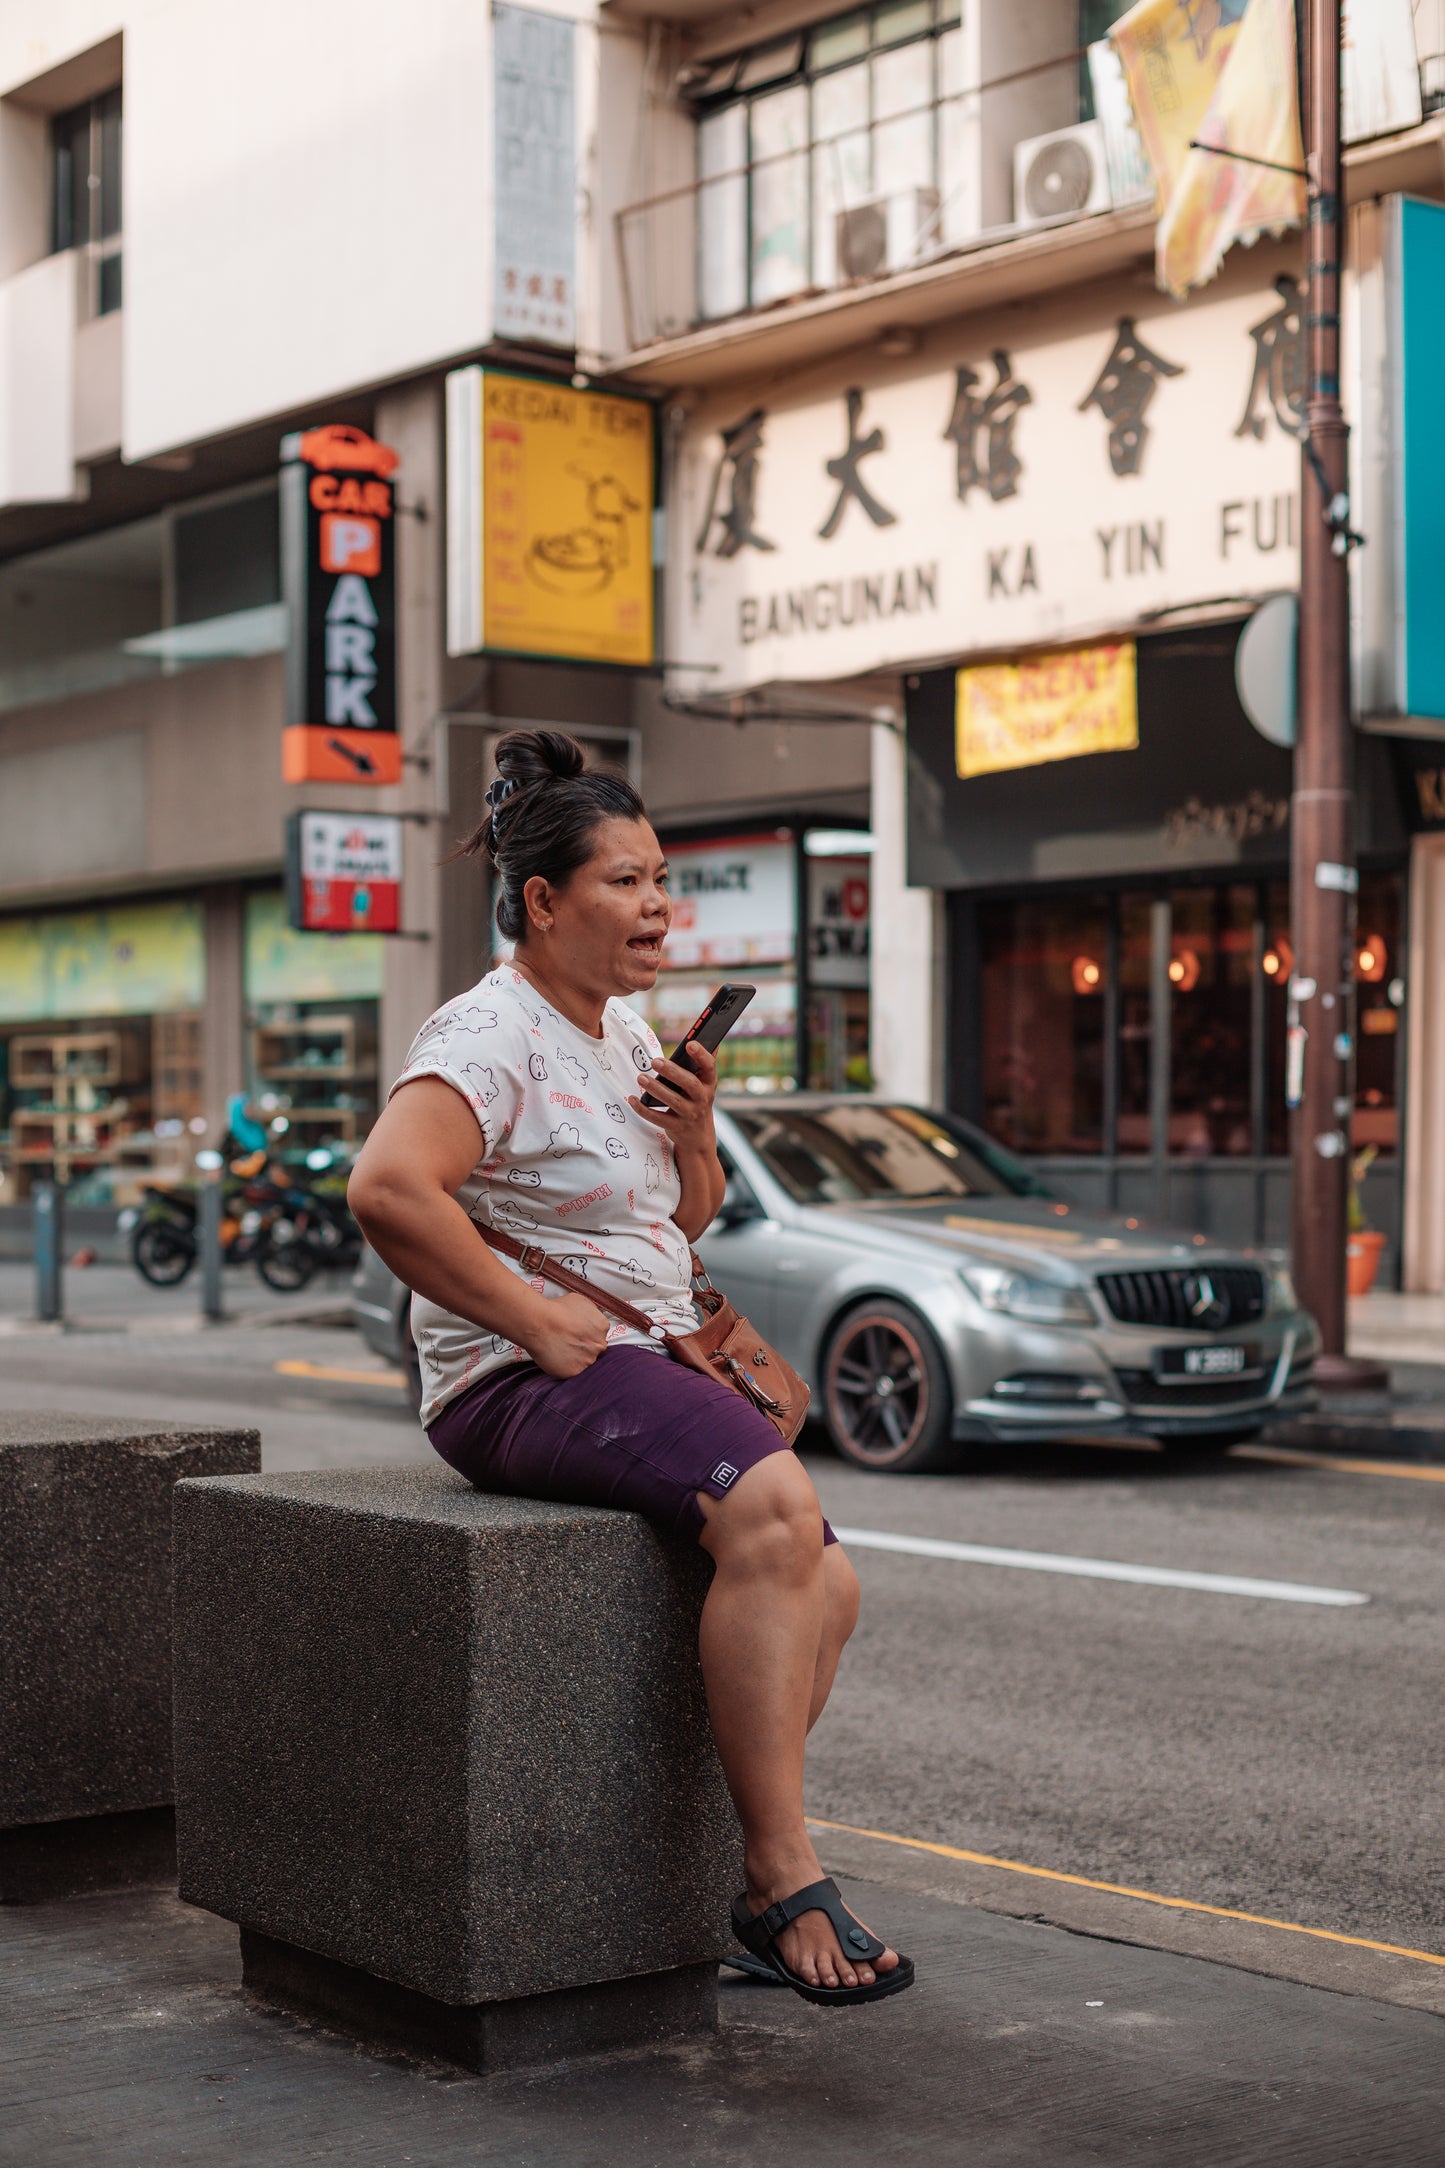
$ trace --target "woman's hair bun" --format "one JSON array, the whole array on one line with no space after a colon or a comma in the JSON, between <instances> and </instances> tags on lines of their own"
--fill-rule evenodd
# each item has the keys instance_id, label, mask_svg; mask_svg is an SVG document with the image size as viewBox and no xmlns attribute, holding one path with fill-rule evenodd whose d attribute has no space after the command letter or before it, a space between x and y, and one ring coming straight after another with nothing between
<instances>
[{"instance_id":1,"label":"woman's hair bun","mask_svg":"<svg viewBox=\"0 0 1445 2168\"><path fill-rule=\"evenodd\" d=\"M514 731L503 737L495 748L495 764L502 779L522 790L555 778L566 780L581 775L584 767L584 750L573 738L559 731L539 729Z\"/></svg>"},{"instance_id":2,"label":"woman's hair bun","mask_svg":"<svg viewBox=\"0 0 1445 2168\"><path fill-rule=\"evenodd\" d=\"M584 750L575 739L555 729L511 731L498 742L494 756L498 776L485 792L486 815L452 856L482 855L492 863L500 888L496 910L497 926L506 939L521 939L527 926L526 881L538 875L562 887L592 854L597 826L609 818L644 819L644 801L626 777L607 770L586 771Z\"/></svg>"}]
</instances>

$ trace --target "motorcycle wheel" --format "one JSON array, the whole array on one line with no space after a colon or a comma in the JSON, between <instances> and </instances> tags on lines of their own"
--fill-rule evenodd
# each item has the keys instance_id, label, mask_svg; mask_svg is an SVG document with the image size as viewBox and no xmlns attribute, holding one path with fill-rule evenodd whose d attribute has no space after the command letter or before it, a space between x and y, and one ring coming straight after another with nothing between
<instances>
[{"instance_id":1,"label":"motorcycle wheel","mask_svg":"<svg viewBox=\"0 0 1445 2168\"><path fill-rule=\"evenodd\" d=\"M308 1244L298 1239L276 1243L268 1240L261 1248L255 1260L258 1273L264 1282L275 1291L286 1293L298 1291L309 1283L316 1269L316 1260Z\"/></svg>"},{"instance_id":2,"label":"motorcycle wheel","mask_svg":"<svg viewBox=\"0 0 1445 2168\"><path fill-rule=\"evenodd\" d=\"M159 1287L174 1286L183 1281L195 1262L196 1249L194 1239L163 1221L143 1222L136 1230L132 1242L132 1260L141 1276L149 1283Z\"/></svg>"}]
</instances>

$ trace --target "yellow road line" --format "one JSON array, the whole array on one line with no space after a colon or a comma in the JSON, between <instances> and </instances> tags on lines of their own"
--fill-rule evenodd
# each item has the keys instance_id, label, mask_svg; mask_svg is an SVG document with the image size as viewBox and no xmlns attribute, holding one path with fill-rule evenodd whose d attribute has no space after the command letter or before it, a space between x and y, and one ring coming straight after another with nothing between
<instances>
[{"instance_id":1,"label":"yellow road line","mask_svg":"<svg viewBox=\"0 0 1445 2168\"><path fill-rule=\"evenodd\" d=\"M298 1359L275 1362L274 1369L277 1373L326 1381L353 1383L391 1387L404 1387L407 1382L404 1372L391 1369L378 1370L324 1366Z\"/></svg>"},{"instance_id":2,"label":"yellow road line","mask_svg":"<svg viewBox=\"0 0 1445 2168\"><path fill-rule=\"evenodd\" d=\"M1257 1915L1125 1886L932 1842L808 1817L809 1828L853 1835L951 1859L1133 1899L1164 1907L1253 1924L1385 1954L1395 1955L1445 1968L1445 1956Z\"/></svg>"},{"instance_id":3,"label":"yellow road line","mask_svg":"<svg viewBox=\"0 0 1445 2168\"><path fill-rule=\"evenodd\" d=\"M1314 1453L1300 1449L1245 1444L1231 1448L1227 1457L1322 1469L1334 1472L1445 1483L1445 1468L1385 1460L1348 1458ZM1154 1441L1139 1439L1087 1438L1082 1437L1069 1440L1071 1445L1110 1451L1162 1452L1163 1448Z\"/></svg>"},{"instance_id":4,"label":"yellow road line","mask_svg":"<svg viewBox=\"0 0 1445 2168\"><path fill-rule=\"evenodd\" d=\"M1288 1465L1310 1466L1337 1472L1433 1482L1445 1482L1445 1468L1375 1459L1353 1459L1316 1454L1296 1449L1245 1445L1232 1448L1230 1457L1254 1459Z\"/></svg>"}]
</instances>

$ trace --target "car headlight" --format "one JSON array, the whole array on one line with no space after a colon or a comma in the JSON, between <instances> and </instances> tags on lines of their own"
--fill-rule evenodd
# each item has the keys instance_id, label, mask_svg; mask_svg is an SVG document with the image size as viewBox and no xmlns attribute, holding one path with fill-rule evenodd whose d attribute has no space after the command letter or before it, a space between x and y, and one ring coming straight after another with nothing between
<instances>
[{"instance_id":1,"label":"car headlight","mask_svg":"<svg viewBox=\"0 0 1445 2168\"><path fill-rule=\"evenodd\" d=\"M1085 1293L1079 1288L1040 1279L1000 1267L974 1266L963 1269L961 1277L984 1307L1026 1322L1045 1325L1086 1324L1094 1322L1094 1314Z\"/></svg>"},{"instance_id":2,"label":"car headlight","mask_svg":"<svg viewBox=\"0 0 1445 2168\"><path fill-rule=\"evenodd\" d=\"M1297 1293L1290 1268L1284 1265L1270 1267L1268 1274L1271 1313L1292 1312L1300 1307Z\"/></svg>"}]
</instances>

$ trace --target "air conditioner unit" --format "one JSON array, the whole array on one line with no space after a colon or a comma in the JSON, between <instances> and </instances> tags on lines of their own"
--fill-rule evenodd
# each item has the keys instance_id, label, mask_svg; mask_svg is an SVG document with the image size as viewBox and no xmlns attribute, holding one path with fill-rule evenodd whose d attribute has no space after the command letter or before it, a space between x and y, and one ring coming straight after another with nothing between
<instances>
[{"instance_id":1,"label":"air conditioner unit","mask_svg":"<svg viewBox=\"0 0 1445 2168\"><path fill-rule=\"evenodd\" d=\"M854 206L835 214L835 247L838 282L873 277L906 268L910 264L936 252L939 245L938 230L939 194L934 188L916 187Z\"/></svg>"},{"instance_id":2,"label":"air conditioner unit","mask_svg":"<svg viewBox=\"0 0 1445 2168\"><path fill-rule=\"evenodd\" d=\"M1083 216L1111 208L1105 136L1099 121L1090 121L1017 143L1014 150L1014 214L1016 225L1027 227L1065 216Z\"/></svg>"}]
</instances>

